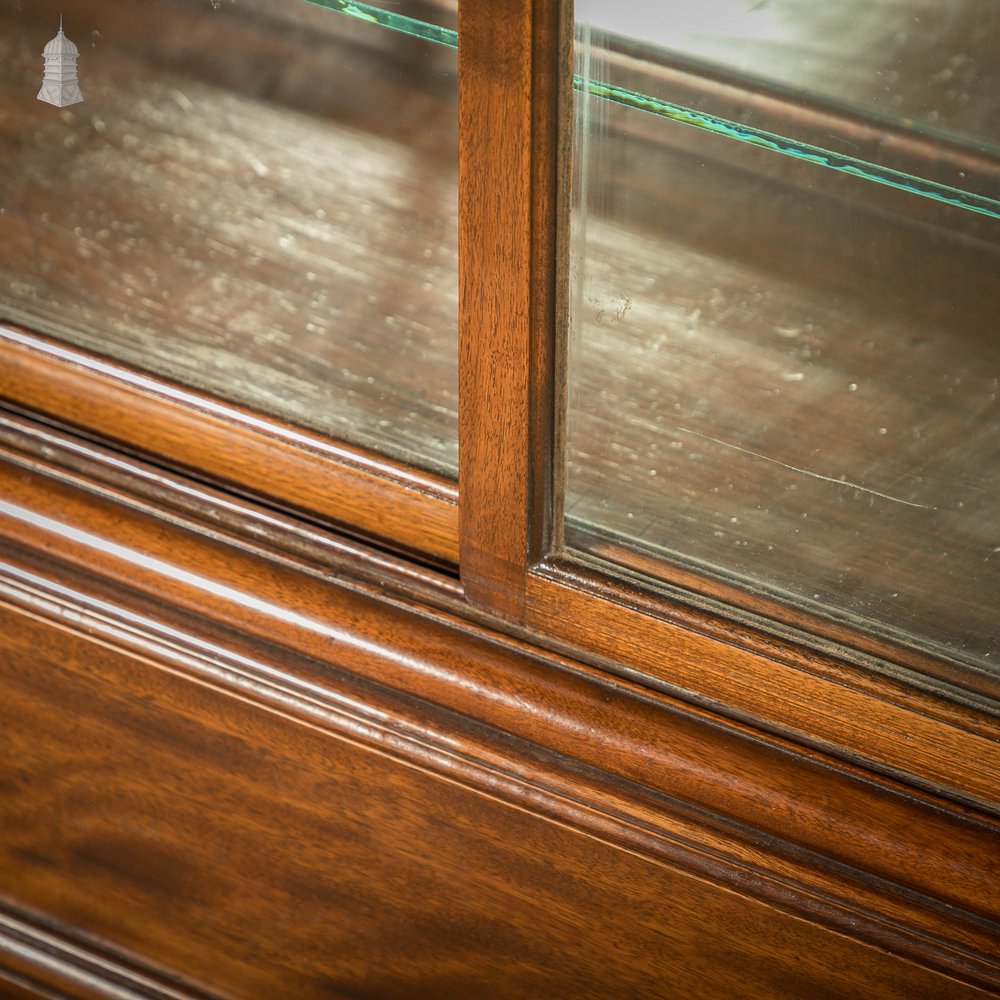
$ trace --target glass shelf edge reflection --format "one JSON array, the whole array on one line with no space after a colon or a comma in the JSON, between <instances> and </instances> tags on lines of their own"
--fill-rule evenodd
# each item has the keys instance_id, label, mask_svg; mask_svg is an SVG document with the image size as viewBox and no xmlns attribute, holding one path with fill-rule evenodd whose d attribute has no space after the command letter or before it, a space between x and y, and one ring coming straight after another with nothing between
<instances>
[{"instance_id":1,"label":"glass shelf edge reflection","mask_svg":"<svg viewBox=\"0 0 1000 1000\"><path fill-rule=\"evenodd\" d=\"M454 48L458 46L458 33L454 30L369 4L350 0L305 0L305 2L370 23L376 24L401 33Z\"/></svg>"}]
</instances>

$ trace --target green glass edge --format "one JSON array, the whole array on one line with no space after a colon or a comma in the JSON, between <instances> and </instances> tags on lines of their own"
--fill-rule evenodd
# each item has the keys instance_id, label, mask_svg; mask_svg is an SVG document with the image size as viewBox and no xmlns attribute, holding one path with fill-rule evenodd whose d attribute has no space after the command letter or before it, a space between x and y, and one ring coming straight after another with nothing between
<instances>
[{"instance_id":1,"label":"green glass edge","mask_svg":"<svg viewBox=\"0 0 1000 1000\"><path fill-rule=\"evenodd\" d=\"M812 145L791 140L782 136L599 81L586 81L576 74L573 81L575 89L617 104L823 167L968 211L1000 219L1000 200L976 194ZM459 34L455 31L355 0L305 0L305 2L435 43L457 48Z\"/></svg>"},{"instance_id":2,"label":"green glass edge","mask_svg":"<svg viewBox=\"0 0 1000 1000\"><path fill-rule=\"evenodd\" d=\"M348 0L304 0L306 2L368 22L373 23L409 35L454 48L458 47L458 35L455 31L365 3Z\"/></svg>"}]
</instances>

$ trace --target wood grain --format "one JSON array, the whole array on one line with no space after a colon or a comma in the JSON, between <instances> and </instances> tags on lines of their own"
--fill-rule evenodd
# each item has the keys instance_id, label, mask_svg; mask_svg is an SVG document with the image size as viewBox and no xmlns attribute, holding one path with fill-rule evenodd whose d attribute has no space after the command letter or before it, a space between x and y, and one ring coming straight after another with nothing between
<instances>
[{"instance_id":1,"label":"wood grain","mask_svg":"<svg viewBox=\"0 0 1000 1000\"><path fill-rule=\"evenodd\" d=\"M633 754L621 723L641 705L621 686L580 702L557 698L545 712L527 710L532 685L515 681L506 720L521 720L540 744L473 727L427 702L415 704L337 672L345 662L414 692L415 648L371 663L372 643L414 634L390 620L369 619L325 601L330 622L358 639L326 647L328 663L303 661L274 646L170 610L167 604L104 588L92 573L59 572L51 597L39 590L47 571L24 592L7 571L4 598L23 608L3 629L6 762L17 762L3 799L7 884L23 902L182 974L247 997L291 990L298 995L349 995L363 983L373 995L466 995L474 982L500 995L655 995L654 977L688 991L687 976L707 977L698 995L726 995L738 980L747 996L850 995L864 976L887 977L895 988L966 996L958 985L850 941L862 929L894 953L917 947L922 960L981 981L991 937L961 919L955 897L995 855L981 827L939 812L858 782L841 783L822 765L809 783L786 773L789 821L802 837L812 795L834 837L844 821L855 825L855 857L893 865L889 837L919 840L927 850L899 857L909 881L938 877L953 903L938 909L867 876L855 883L840 934L819 931L816 922L838 921L828 893L846 886L843 867L780 846L720 825L703 811L684 812L668 799L637 799L627 783L605 788L565 753L636 768L677 793L712 784L738 790L724 774L727 746L755 821L771 822L778 802L773 791L766 806L748 784L760 743L697 725L699 775L647 758L652 730L678 750L687 723L634 719L645 733ZM442 655L479 668L460 682L462 710L478 716L505 688L483 674L485 649L453 641L435 652L426 677L442 677ZM741 840L748 865L725 876L727 855ZM812 891L789 894L781 885L811 870ZM781 753L757 771L758 779L783 766L802 767ZM81 582L93 590L94 612L70 593ZM544 746L559 728L571 739L553 756ZM898 930L914 918L928 929L909 939ZM910 815L890 833L885 823L894 808ZM608 711L614 756L600 745ZM553 695L570 678L547 668ZM698 958L723 926L725 943ZM876 902L882 925L860 915ZM805 905L808 919L784 917ZM391 680L392 659L407 669ZM286 596L301 609L306 592Z\"/></svg>"},{"instance_id":2,"label":"wood grain","mask_svg":"<svg viewBox=\"0 0 1000 1000\"><path fill-rule=\"evenodd\" d=\"M745 996L850 996L876 977L883 997L983 995L972 988L705 883L386 758L367 748L291 722L64 632L21 620L4 630L5 744L17 761L4 800L3 872L9 892L58 919L80 925L116 948L145 954L174 974L240 996L461 996L486 990L493 996L731 996L737 983Z\"/></svg>"},{"instance_id":3,"label":"wood grain","mask_svg":"<svg viewBox=\"0 0 1000 1000\"><path fill-rule=\"evenodd\" d=\"M251 492L293 510L312 515L393 546L454 566L458 555L457 491L449 481L349 445L337 442L139 372L19 329L0 326L0 397L98 435L173 466L211 476L216 482Z\"/></svg>"},{"instance_id":4,"label":"wood grain","mask_svg":"<svg viewBox=\"0 0 1000 1000\"><path fill-rule=\"evenodd\" d=\"M996 824L890 781L718 719L571 661L550 657L422 606L339 585L207 539L21 469L3 480L6 593L49 621L78 620L87 632L141 657L168 661L205 682L320 726L368 704L362 729L384 732L389 710L394 730L434 749L425 763L450 775L468 774L473 783L526 803L621 846L669 857L705 876L847 932L865 912L865 935L927 962L981 976L993 947L993 902L988 888L996 854ZM388 706L367 686L372 684L423 703L413 710ZM360 678L363 686L328 692L332 668ZM431 704L468 724L439 730ZM523 752L510 749L507 738L523 741Z\"/></svg>"},{"instance_id":5,"label":"wood grain","mask_svg":"<svg viewBox=\"0 0 1000 1000\"><path fill-rule=\"evenodd\" d=\"M842 665L835 656L822 657L793 643L763 643L747 629L731 625L706 630L697 613L685 615L660 602L644 610L641 601L629 601L613 588L603 593L596 579L559 569L531 574L529 628L590 652L629 674L648 677L685 696L711 704L801 741L866 763L887 773L906 775L910 781L970 800L995 813L1000 806L1000 758L996 716L991 705L966 707L945 701L937 690L923 693L906 682L879 678L869 670ZM748 652L764 647L770 655Z\"/></svg>"},{"instance_id":6,"label":"wood grain","mask_svg":"<svg viewBox=\"0 0 1000 1000\"><path fill-rule=\"evenodd\" d=\"M557 315L557 218L561 198L560 115L569 79L568 39L563 25L566 8L556 2L515 1L461 8L459 164L460 204L460 409L462 520L460 565L465 591L471 601L515 621L523 619L524 567L541 550L552 523L551 477L555 394L553 370Z\"/></svg>"}]
</instances>

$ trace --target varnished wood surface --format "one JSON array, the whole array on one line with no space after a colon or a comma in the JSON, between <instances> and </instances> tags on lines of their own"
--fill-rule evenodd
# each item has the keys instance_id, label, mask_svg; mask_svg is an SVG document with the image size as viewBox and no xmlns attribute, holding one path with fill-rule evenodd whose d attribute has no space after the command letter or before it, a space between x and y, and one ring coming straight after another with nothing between
<instances>
[{"instance_id":1,"label":"varnished wood surface","mask_svg":"<svg viewBox=\"0 0 1000 1000\"><path fill-rule=\"evenodd\" d=\"M4 632L5 748L17 761L6 777L2 855L6 893L57 919L85 927L93 937L234 996L349 997L574 996L856 996L875 980L883 997L982 995L974 990L746 899L395 762L358 745L262 712L65 632L6 614Z\"/></svg>"},{"instance_id":2,"label":"varnished wood surface","mask_svg":"<svg viewBox=\"0 0 1000 1000\"><path fill-rule=\"evenodd\" d=\"M412 597L433 604L443 599L463 608L460 583L451 572L367 545L287 512L276 510L273 504L243 496L140 459L134 459L109 447L55 429L37 420L5 410L0 413L0 439L7 454L27 468L38 469L99 496L109 497L126 506L153 512L171 523L179 516L187 526L232 544L265 552L271 559L292 560L298 568L320 576L336 575L338 579L364 579L382 589L394 584ZM379 509L384 513L389 505L383 502Z\"/></svg>"},{"instance_id":3,"label":"varnished wood surface","mask_svg":"<svg viewBox=\"0 0 1000 1000\"><path fill-rule=\"evenodd\" d=\"M395 463L391 459L340 443L166 382L22 330L0 325L0 398L105 437L129 449L153 455L164 464L212 476L218 483L254 493L284 506L421 557L454 566L458 558L458 499L456 486L447 479Z\"/></svg>"},{"instance_id":4,"label":"varnished wood surface","mask_svg":"<svg viewBox=\"0 0 1000 1000\"><path fill-rule=\"evenodd\" d=\"M670 620L671 625L654 625L626 605L645 606L634 591L623 598L604 582L603 595L611 601L592 606L571 590L568 603L551 589L532 584L534 641L544 644L556 637L577 648L584 642L620 672L637 671L652 681L689 689L780 730L791 729L806 738L911 776L911 780L945 786L957 793L995 801L995 767L989 761L999 737L995 718L973 703L942 699L939 692L873 673L869 663L853 666L753 631L678 608L647 607L649 614ZM496 625L462 601L460 587L451 578L369 550L297 520L137 461L126 460L107 450L10 415L1 434L11 456L22 468L33 469L173 522L179 515L192 529L292 564L317 576L362 581L377 594L394 593L419 606L432 607L452 617ZM758 656L742 659L727 648L735 641ZM579 583L571 576L571 586L594 586L594 580Z\"/></svg>"},{"instance_id":5,"label":"varnished wood surface","mask_svg":"<svg viewBox=\"0 0 1000 1000\"><path fill-rule=\"evenodd\" d=\"M60 4L46 1L0 12L0 155L5 165L0 184L0 315L248 406L453 477L457 470L455 56L453 52L301 3L186 4L163 0L140 7L103 0L81 0L67 16L67 32L81 48L79 70L85 103L59 110L36 100L42 47L59 25Z\"/></svg>"},{"instance_id":6,"label":"varnished wood surface","mask_svg":"<svg viewBox=\"0 0 1000 1000\"><path fill-rule=\"evenodd\" d=\"M531 501L528 440L530 412L527 367L531 341L533 151L532 106L532 3L521 0L506 3L460 8L460 162L460 437L462 441L460 485L463 496L460 567L466 592L472 601L517 621L523 618L523 577L528 554L528 512ZM551 151L543 141L538 154L544 159Z\"/></svg>"},{"instance_id":7,"label":"varnished wood surface","mask_svg":"<svg viewBox=\"0 0 1000 1000\"><path fill-rule=\"evenodd\" d=\"M627 675L651 680L696 700L756 719L757 723L889 773L902 774L921 786L940 789L996 812L1000 758L996 713L953 704L933 690L923 693L906 682L878 677L866 668L844 666L834 654L825 656L793 644L763 643L760 636L730 623L707 629L697 613L680 614L674 609L634 602L593 574L556 570L531 574L528 585L529 606L528 625L537 634L558 638L574 649L584 648ZM764 656L747 653L748 648L766 651Z\"/></svg>"},{"instance_id":8,"label":"varnished wood surface","mask_svg":"<svg viewBox=\"0 0 1000 1000\"><path fill-rule=\"evenodd\" d=\"M109 951L75 931L48 920L42 915L0 903L0 994L7 1000L26 998L53 1000L214 1000L223 1000L219 995L192 986L138 961Z\"/></svg>"},{"instance_id":9,"label":"varnished wood surface","mask_svg":"<svg viewBox=\"0 0 1000 1000\"><path fill-rule=\"evenodd\" d=\"M562 227L568 206L565 112L569 112L571 11L559 2L518 2L470 5L462 9L460 61L460 247L461 263L460 410L462 519L460 571L469 601L517 623L523 619L525 568L559 536L557 433L563 398L556 371L565 308Z\"/></svg>"},{"instance_id":10,"label":"varnished wood surface","mask_svg":"<svg viewBox=\"0 0 1000 1000\"><path fill-rule=\"evenodd\" d=\"M431 769L466 781L632 851L668 858L711 879L845 933L856 934L924 962L978 980L993 976L995 902L991 893L997 836L995 822L926 794L750 731L562 658L553 658L400 596L388 601L378 588L341 585L166 524L152 509L140 512L33 472L19 462L3 481L5 590L10 599L52 621L73 620L93 636L223 689L233 696L322 728L349 713L351 730L380 731L379 746L420 743L419 758ZM432 704L447 712L436 722ZM700 649L708 668L713 652ZM412 696L425 705L405 707Z\"/></svg>"}]
</instances>

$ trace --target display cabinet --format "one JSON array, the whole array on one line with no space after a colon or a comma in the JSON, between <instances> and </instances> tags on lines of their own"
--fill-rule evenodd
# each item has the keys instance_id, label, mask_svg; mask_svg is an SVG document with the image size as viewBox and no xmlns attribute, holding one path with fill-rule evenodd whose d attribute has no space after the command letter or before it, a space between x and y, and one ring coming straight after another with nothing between
<instances>
[{"instance_id":1,"label":"display cabinet","mask_svg":"<svg viewBox=\"0 0 1000 1000\"><path fill-rule=\"evenodd\" d=\"M78 0L49 56L73 60L83 101L37 100L44 46L60 29L58 4L4 7L0 199L0 989L14 997L966 997L1000 994L997 903L1000 409L995 324L1000 202L995 86L1000 18L974 4L719 1L699 7L521 0L365 4L326 0Z\"/></svg>"}]
</instances>

